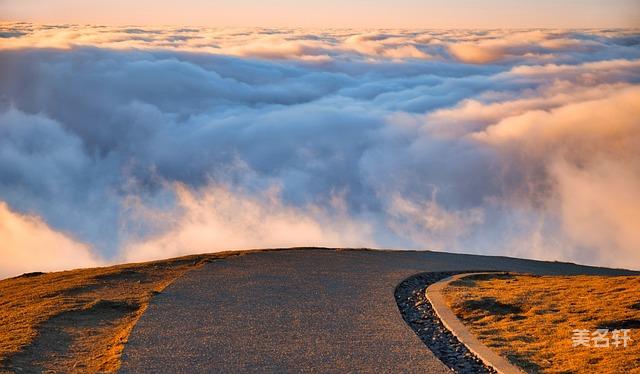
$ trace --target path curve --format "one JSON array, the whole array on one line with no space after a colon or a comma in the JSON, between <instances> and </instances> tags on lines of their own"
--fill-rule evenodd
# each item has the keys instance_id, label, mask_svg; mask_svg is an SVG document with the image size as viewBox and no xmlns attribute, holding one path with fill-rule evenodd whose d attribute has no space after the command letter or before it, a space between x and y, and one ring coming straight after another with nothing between
<instances>
[{"instance_id":1,"label":"path curve","mask_svg":"<svg viewBox=\"0 0 640 374\"><path fill-rule=\"evenodd\" d=\"M423 344L401 317L394 296L395 287L403 280L414 274L427 271L492 270L527 272L542 274L617 274L621 272L561 263L541 262L501 257L489 257L432 252L304 249L259 252L217 260L188 273L155 297L133 331L123 354L121 373L286 372L427 372L436 374L450 372Z\"/></svg>"}]
</instances>

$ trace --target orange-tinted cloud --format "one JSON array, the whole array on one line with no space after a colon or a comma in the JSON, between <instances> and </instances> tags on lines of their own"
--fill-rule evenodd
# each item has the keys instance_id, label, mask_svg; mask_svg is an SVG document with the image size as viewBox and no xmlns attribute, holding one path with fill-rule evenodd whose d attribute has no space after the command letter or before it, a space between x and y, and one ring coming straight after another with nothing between
<instances>
[{"instance_id":1,"label":"orange-tinted cloud","mask_svg":"<svg viewBox=\"0 0 640 374\"><path fill-rule=\"evenodd\" d=\"M73 268L98 266L102 263L91 251L88 245L77 241L65 234L56 231L51 228L37 216L20 214L10 210L6 203L0 201L0 278L12 276L27 272L38 271L48 271L63 270Z\"/></svg>"},{"instance_id":2,"label":"orange-tinted cloud","mask_svg":"<svg viewBox=\"0 0 640 374\"><path fill-rule=\"evenodd\" d=\"M633 86L620 89L604 98L572 102L549 111L533 110L502 120L472 135L474 139L495 148L502 153L502 163L508 171L517 173L526 183L511 191L514 198L542 209L549 215L558 217L565 239L564 247L573 252L576 246L584 246L590 260L598 263L623 267L640 262L638 221L640 222L640 170L640 134L637 120L640 116L640 87ZM554 252L543 249L547 256Z\"/></svg>"}]
</instances>

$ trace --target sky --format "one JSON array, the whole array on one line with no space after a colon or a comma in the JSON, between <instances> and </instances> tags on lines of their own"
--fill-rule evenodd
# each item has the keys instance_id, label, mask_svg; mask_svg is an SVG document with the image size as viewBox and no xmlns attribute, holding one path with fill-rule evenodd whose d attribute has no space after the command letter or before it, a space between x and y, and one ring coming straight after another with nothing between
<instances>
[{"instance_id":1,"label":"sky","mask_svg":"<svg viewBox=\"0 0 640 374\"><path fill-rule=\"evenodd\" d=\"M640 5L637 0L548 0L526 1L500 0L379 0L375 1L355 0L278 0L274 1L254 0L184 0L178 1L156 0L0 0L0 19L7 21L24 21L46 23L76 23L172 25L255 27L418 28L572 28L640 27Z\"/></svg>"}]
</instances>

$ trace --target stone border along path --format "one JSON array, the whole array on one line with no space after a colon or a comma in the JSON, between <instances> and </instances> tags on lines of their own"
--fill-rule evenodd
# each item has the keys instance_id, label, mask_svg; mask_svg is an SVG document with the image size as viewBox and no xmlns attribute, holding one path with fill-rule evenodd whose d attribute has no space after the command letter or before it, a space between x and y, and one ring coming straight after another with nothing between
<instances>
[{"instance_id":1,"label":"stone border along path","mask_svg":"<svg viewBox=\"0 0 640 374\"><path fill-rule=\"evenodd\" d=\"M444 326L454 334L456 338L460 341L477 357L485 363L485 365L494 368L498 373L505 374L523 374L524 372L520 369L479 341L462 322L456 316L447 304L442 291L452 282L469 276L491 274L484 271L484 273L471 273L454 275L437 282L427 287L426 292L426 296L436 314Z\"/></svg>"},{"instance_id":2,"label":"stone border along path","mask_svg":"<svg viewBox=\"0 0 640 374\"><path fill-rule=\"evenodd\" d=\"M488 373L498 373L493 367L487 365L471 351L443 324L426 296L426 291L428 287L452 276L462 273L458 272L428 272L415 275L403 281L396 287L395 298L403 318L428 348L448 367L454 372L463 374Z\"/></svg>"}]
</instances>

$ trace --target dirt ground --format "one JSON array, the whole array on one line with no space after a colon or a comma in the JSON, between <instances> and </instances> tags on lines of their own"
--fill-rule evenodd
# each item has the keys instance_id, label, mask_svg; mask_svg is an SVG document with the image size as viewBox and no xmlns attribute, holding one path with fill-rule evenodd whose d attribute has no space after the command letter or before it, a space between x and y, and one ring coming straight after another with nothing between
<instances>
[{"instance_id":1,"label":"dirt ground","mask_svg":"<svg viewBox=\"0 0 640 374\"><path fill-rule=\"evenodd\" d=\"M469 277L453 283L445 291L447 301L457 315L483 343L495 350L515 364L532 373L640 373L640 276L564 276L494 275ZM588 330L584 339L578 339L579 335L573 330ZM596 334L596 329L609 330L605 336ZM618 339L613 336L613 330L619 330ZM631 340L624 341L624 329ZM576 342L585 343L573 347Z\"/></svg>"}]
</instances>

